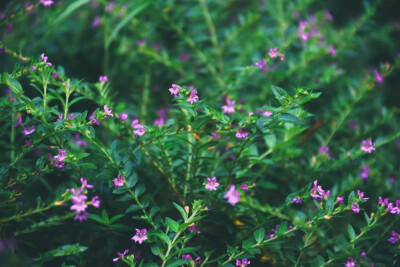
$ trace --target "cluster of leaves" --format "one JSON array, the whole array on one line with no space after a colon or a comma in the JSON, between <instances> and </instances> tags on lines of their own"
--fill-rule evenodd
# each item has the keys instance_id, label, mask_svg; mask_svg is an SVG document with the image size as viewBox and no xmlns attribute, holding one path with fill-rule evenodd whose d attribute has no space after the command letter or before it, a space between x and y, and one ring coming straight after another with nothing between
<instances>
[{"instance_id":1,"label":"cluster of leaves","mask_svg":"<svg viewBox=\"0 0 400 267\"><path fill-rule=\"evenodd\" d=\"M400 185L397 163L399 148L398 106L391 101L398 83L400 61L395 49L398 44L387 36L398 34L395 24L373 24L386 7L380 1L364 2L364 9L356 21L340 20L340 9L306 1L205 1L192 2L140 0L130 3L81 0L72 3L59 1L47 8L38 1L24 5L12 0L1 13L0 29L5 29L0 46L0 89L6 92L0 99L1 143L4 152L0 156L0 262L11 265L84 265L109 266L114 258L117 263L133 266L232 266L245 258L251 261L251 266L279 265L314 266L345 264L350 258L362 264L380 263L396 265L399 255L398 247L387 241L393 230L398 231L399 215L390 213L385 205L378 204L378 197L389 198L393 203L399 197ZM85 177L101 200L100 209L88 208L87 220L79 221L69 207L74 194L70 189L80 185L81 177ZM195 84L199 101L187 101L189 91L174 98L167 89L173 84ZM318 199L311 197L315 179L331 192ZM360 149L361 140L372 139L376 151L368 155ZM135 244L132 240L136 229L147 229L146 239ZM209 177L217 177L219 185L213 192L205 187ZM234 184L238 203L225 200ZM55 156L58 150L67 151L60 167ZM374 41L385 47L387 54L380 54L373 47ZM368 179L359 177L363 166L369 166ZM282 61L267 52L277 46ZM144 134L135 134L135 127L140 121ZM234 112L224 112L224 104L234 108ZM121 186L112 181L118 177L124 178ZM353 212L355 203L362 209L360 214ZM364 199L356 190L364 191L369 200ZM338 195L347 200L342 204L337 199ZM376 59L388 61L379 66ZM248 135L237 138L241 130ZM263 59L267 67L259 67Z\"/></svg>"}]
</instances>

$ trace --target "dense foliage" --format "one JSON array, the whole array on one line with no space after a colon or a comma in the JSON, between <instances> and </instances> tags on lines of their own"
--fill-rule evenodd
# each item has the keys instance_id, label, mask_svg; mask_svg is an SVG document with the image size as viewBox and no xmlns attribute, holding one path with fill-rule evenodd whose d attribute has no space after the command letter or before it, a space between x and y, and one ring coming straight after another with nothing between
<instances>
[{"instance_id":1,"label":"dense foliage","mask_svg":"<svg viewBox=\"0 0 400 267\"><path fill-rule=\"evenodd\" d=\"M400 25L395 19L400 6L394 1L353 1L273 0L197 1L159 0L111 1L101 0L40 0L34 1L5 1L0 12L0 90L4 93L0 99L0 146L0 266L331 266L399 266L400 171L398 167L400 148L399 103ZM343 7L344 2L353 13L349 14Z\"/></svg>"}]
</instances>

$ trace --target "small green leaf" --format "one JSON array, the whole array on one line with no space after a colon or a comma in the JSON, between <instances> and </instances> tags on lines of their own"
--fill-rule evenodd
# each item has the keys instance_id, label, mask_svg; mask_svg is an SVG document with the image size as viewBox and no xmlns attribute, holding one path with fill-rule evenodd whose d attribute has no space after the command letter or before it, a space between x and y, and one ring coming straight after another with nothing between
<instances>
[{"instance_id":1,"label":"small green leaf","mask_svg":"<svg viewBox=\"0 0 400 267\"><path fill-rule=\"evenodd\" d=\"M180 260L176 260L166 266L169 267L176 267L181 266L187 263L191 262L191 260L187 259L178 259Z\"/></svg>"},{"instance_id":2,"label":"small green leaf","mask_svg":"<svg viewBox=\"0 0 400 267\"><path fill-rule=\"evenodd\" d=\"M284 104L284 100L288 97L289 97L288 93L283 89L279 87L273 85L271 86L272 90L272 91L276 99L282 104Z\"/></svg>"},{"instance_id":3,"label":"small green leaf","mask_svg":"<svg viewBox=\"0 0 400 267\"><path fill-rule=\"evenodd\" d=\"M254 232L254 236L255 240L259 243L260 242L264 239L265 235L265 230L264 228L260 228L258 229Z\"/></svg>"},{"instance_id":4,"label":"small green leaf","mask_svg":"<svg viewBox=\"0 0 400 267\"><path fill-rule=\"evenodd\" d=\"M355 239L356 237L356 235L354 229L350 223L348 226L348 230L349 236L351 241Z\"/></svg>"},{"instance_id":5,"label":"small green leaf","mask_svg":"<svg viewBox=\"0 0 400 267\"><path fill-rule=\"evenodd\" d=\"M185 221L187 220L188 216L188 215L184 209L179 205L177 203L173 203L173 204L177 210L178 210Z\"/></svg>"},{"instance_id":6,"label":"small green leaf","mask_svg":"<svg viewBox=\"0 0 400 267\"><path fill-rule=\"evenodd\" d=\"M171 241L169 237L164 233L153 233L152 235L156 236L162 240L162 241L168 245L171 245Z\"/></svg>"},{"instance_id":7,"label":"small green leaf","mask_svg":"<svg viewBox=\"0 0 400 267\"><path fill-rule=\"evenodd\" d=\"M177 232L178 232L179 224L179 223L168 217L166 217L165 222L166 225L169 226L172 231Z\"/></svg>"}]
</instances>

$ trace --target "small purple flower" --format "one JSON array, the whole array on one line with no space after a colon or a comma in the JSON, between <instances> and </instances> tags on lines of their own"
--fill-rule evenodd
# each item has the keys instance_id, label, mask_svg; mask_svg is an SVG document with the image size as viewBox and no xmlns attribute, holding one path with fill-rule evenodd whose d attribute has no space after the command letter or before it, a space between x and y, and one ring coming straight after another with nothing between
<instances>
[{"instance_id":1,"label":"small purple flower","mask_svg":"<svg viewBox=\"0 0 400 267\"><path fill-rule=\"evenodd\" d=\"M388 202L389 200L388 198L382 199L381 195L378 199L378 203L383 207L388 205L390 203Z\"/></svg>"},{"instance_id":2,"label":"small purple flower","mask_svg":"<svg viewBox=\"0 0 400 267\"><path fill-rule=\"evenodd\" d=\"M82 185L82 188L89 188L89 189L93 188L93 185L91 185L87 183L87 179L84 179L84 177L82 177L81 176L80 181Z\"/></svg>"},{"instance_id":3,"label":"small purple flower","mask_svg":"<svg viewBox=\"0 0 400 267\"><path fill-rule=\"evenodd\" d=\"M267 68L266 65L267 67L267 62L263 59L260 60L254 63L254 66L258 67L260 70L261 71L265 72Z\"/></svg>"},{"instance_id":4,"label":"small purple flower","mask_svg":"<svg viewBox=\"0 0 400 267\"><path fill-rule=\"evenodd\" d=\"M334 56L335 56L337 52L336 51L335 47L332 45L330 45L329 48L329 53L333 55Z\"/></svg>"},{"instance_id":5,"label":"small purple flower","mask_svg":"<svg viewBox=\"0 0 400 267\"><path fill-rule=\"evenodd\" d=\"M229 114L230 114L234 113L235 109L235 102L234 100L230 100L227 96L225 99L226 103L227 104L221 107L224 113Z\"/></svg>"},{"instance_id":6,"label":"small purple flower","mask_svg":"<svg viewBox=\"0 0 400 267\"><path fill-rule=\"evenodd\" d=\"M102 76L99 76L99 82L102 82L107 83L108 81L108 76L106 75Z\"/></svg>"},{"instance_id":7,"label":"small purple flower","mask_svg":"<svg viewBox=\"0 0 400 267\"><path fill-rule=\"evenodd\" d=\"M277 52L278 48L276 46L275 48L271 48L269 49L269 53L268 53L271 59L272 58L276 58L278 56Z\"/></svg>"},{"instance_id":8,"label":"small purple flower","mask_svg":"<svg viewBox=\"0 0 400 267\"><path fill-rule=\"evenodd\" d=\"M174 84L172 84L172 88L169 88L169 90L172 96L173 95L174 97L178 97L179 95L179 91L181 88L181 86Z\"/></svg>"},{"instance_id":9,"label":"small purple flower","mask_svg":"<svg viewBox=\"0 0 400 267\"><path fill-rule=\"evenodd\" d=\"M392 237L391 237L387 240L392 243L393 244L395 244L398 240L399 242L400 237L398 232L397 234L395 231L392 231Z\"/></svg>"},{"instance_id":10,"label":"small purple flower","mask_svg":"<svg viewBox=\"0 0 400 267\"><path fill-rule=\"evenodd\" d=\"M219 185L218 181L217 183L217 179L216 177L212 177L211 179L207 177L207 185L206 183L205 188L211 191L215 191Z\"/></svg>"},{"instance_id":11,"label":"small purple flower","mask_svg":"<svg viewBox=\"0 0 400 267\"><path fill-rule=\"evenodd\" d=\"M114 116L111 109L106 105L104 105L104 110L106 113L108 115L112 117L114 117Z\"/></svg>"},{"instance_id":12,"label":"small purple flower","mask_svg":"<svg viewBox=\"0 0 400 267\"><path fill-rule=\"evenodd\" d=\"M146 40L139 40L135 43L139 46L142 46L146 45Z\"/></svg>"},{"instance_id":13,"label":"small purple flower","mask_svg":"<svg viewBox=\"0 0 400 267\"><path fill-rule=\"evenodd\" d=\"M160 129L165 123L165 119L161 117L157 119L153 122L153 125L157 125Z\"/></svg>"},{"instance_id":14,"label":"small purple flower","mask_svg":"<svg viewBox=\"0 0 400 267\"><path fill-rule=\"evenodd\" d=\"M249 190L249 188L247 184L242 184L241 187L241 189L245 191L248 190Z\"/></svg>"},{"instance_id":15,"label":"small purple flower","mask_svg":"<svg viewBox=\"0 0 400 267\"><path fill-rule=\"evenodd\" d=\"M134 128L133 134L135 134L137 136L143 136L145 133L145 127L143 125L139 124L139 120L138 119L134 119L136 120L133 120L132 125L133 130Z\"/></svg>"},{"instance_id":16,"label":"small purple flower","mask_svg":"<svg viewBox=\"0 0 400 267\"><path fill-rule=\"evenodd\" d=\"M362 144L361 149L363 152L366 152L370 154L371 152L376 150L375 147L374 147L371 139L367 140L362 140Z\"/></svg>"},{"instance_id":17,"label":"small purple flower","mask_svg":"<svg viewBox=\"0 0 400 267\"><path fill-rule=\"evenodd\" d=\"M358 203L356 202L355 201L352 205L352 211L355 213L359 213L360 212L360 208Z\"/></svg>"},{"instance_id":18,"label":"small purple flower","mask_svg":"<svg viewBox=\"0 0 400 267\"><path fill-rule=\"evenodd\" d=\"M198 234L202 233L196 228L195 223L192 223L191 225L187 227L188 231L191 232L196 232Z\"/></svg>"},{"instance_id":19,"label":"small purple flower","mask_svg":"<svg viewBox=\"0 0 400 267\"><path fill-rule=\"evenodd\" d=\"M228 191L225 193L223 198L227 198L228 203L229 203L233 206L235 206L240 200L240 195L239 191L236 190L236 186L235 185L231 185Z\"/></svg>"},{"instance_id":20,"label":"small purple flower","mask_svg":"<svg viewBox=\"0 0 400 267\"><path fill-rule=\"evenodd\" d=\"M329 190L326 194L325 192L322 188L322 186L318 185L318 180L316 180L315 179L313 188L311 190L310 195L315 199L320 199L324 198L325 195L329 196L328 194Z\"/></svg>"},{"instance_id":21,"label":"small purple flower","mask_svg":"<svg viewBox=\"0 0 400 267\"><path fill-rule=\"evenodd\" d=\"M87 196L85 195L76 195L72 197L73 204L70 208L71 210L75 210L77 213L81 213L85 211L88 206L85 201L87 198Z\"/></svg>"},{"instance_id":22,"label":"small purple flower","mask_svg":"<svg viewBox=\"0 0 400 267\"><path fill-rule=\"evenodd\" d=\"M364 181L368 179L369 175L369 174L371 170L368 166L364 165L362 166L362 170L360 174L359 174L360 176Z\"/></svg>"},{"instance_id":23,"label":"small purple flower","mask_svg":"<svg viewBox=\"0 0 400 267\"><path fill-rule=\"evenodd\" d=\"M91 201L93 207L98 208L100 207L100 203L99 196L94 196Z\"/></svg>"},{"instance_id":24,"label":"small purple flower","mask_svg":"<svg viewBox=\"0 0 400 267\"><path fill-rule=\"evenodd\" d=\"M26 139L25 142L25 147L27 148L31 146L32 144L31 140L30 139Z\"/></svg>"},{"instance_id":25,"label":"small purple flower","mask_svg":"<svg viewBox=\"0 0 400 267\"><path fill-rule=\"evenodd\" d=\"M16 128L21 125L22 121L22 117L20 116L15 124L14 123L14 128Z\"/></svg>"},{"instance_id":26,"label":"small purple flower","mask_svg":"<svg viewBox=\"0 0 400 267\"><path fill-rule=\"evenodd\" d=\"M331 158L330 150L329 146L321 146L319 149L319 154L329 156L327 157Z\"/></svg>"},{"instance_id":27,"label":"small purple flower","mask_svg":"<svg viewBox=\"0 0 400 267\"><path fill-rule=\"evenodd\" d=\"M191 104L195 103L193 102L198 102L199 98L197 95L197 90L193 89L192 85L191 88L189 90L189 97L187 98L187 102Z\"/></svg>"},{"instance_id":28,"label":"small purple flower","mask_svg":"<svg viewBox=\"0 0 400 267\"><path fill-rule=\"evenodd\" d=\"M158 52L162 50L162 45L158 43L154 43L153 42L152 47Z\"/></svg>"},{"instance_id":29,"label":"small purple flower","mask_svg":"<svg viewBox=\"0 0 400 267\"><path fill-rule=\"evenodd\" d=\"M50 0L40 0L40 3L44 5L43 6L49 7L54 4L54 1Z\"/></svg>"},{"instance_id":30,"label":"small purple flower","mask_svg":"<svg viewBox=\"0 0 400 267\"><path fill-rule=\"evenodd\" d=\"M383 82L383 76L379 73L377 69L374 69L374 71L376 82L382 84Z\"/></svg>"},{"instance_id":31,"label":"small purple flower","mask_svg":"<svg viewBox=\"0 0 400 267\"><path fill-rule=\"evenodd\" d=\"M35 127L33 124L33 126L25 128L22 132L22 134L27 135L29 135L33 133L34 131L35 133Z\"/></svg>"},{"instance_id":32,"label":"small purple flower","mask_svg":"<svg viewBox=\"0 0 400 267\"><path fill-rule=\"evenodd\" d=\"M187 259L192 260L192 256L189 254L182 254L182 259Z\"/></svg>"},{"instance_id":33,"label":"small purple flower","mask_svg":"<svg viewBox=\"0 0 400 267\"><path fill-rule=\"evenodd\" d=\"M244 138L248 137L249 133L245 131L240 127L239 126L237 133L236 132L236 137L240 140Z\"/></svg>"},{"instance_id":34,"label":"small purple flower","mask_svg":"<svg viewBox=\"0 0 400 267\"><path fill-rule=\"evenodd\" d=\"M299 204L303 203L303 199L299 196L296 197L291 200L292 205L293 204Z\"/></svg>"},{"instance_id":35,"label":"small purple flower","mask_svg":"<svg viewBox=\"0 0 400 267\"><path fill-rule=\"evenodd\" d=\"M121 121L123 121L127 120L129 115L126 113L121 113L120 116Z\"/></svg>"},{"instance_id":36,"label":"small purple flower","mask_svg":"<svg viewBox=\"0 0 400 267\"><path fill-rule=\"evenodd\" d=\"M125 179L124 177L119 174L118 173L118 177L112 180L114 184L114 187L119 187L123 186Z\"/></svg>"},{"instance_id":37,"label":"small purple flower","mask_svg":"<svg viewBox=\"0 0 400 267\"><path fill-rule=\"evenodd\" d=\"M364 198L364 192L362 192L359 190L357 190L357 193L360 199L360 200L364 200L366 201L370 198Z\"/></svg>"},{"instance_id":38,"label":"small purple flower","mask_svg":"<svg viewBox=\"0 0 400 267\"><path fill-rule=\"evenodd\" d=\"M191 55L188 53L183 53L179 55L179 60L180 62L184 62L190 59Z\"/></svg>"},{"instance_id":39,"label":"small purple flower","mask_svg":"<svg viewBox=\"0 0 400 267\"><path fill-rule=\"evenodd\" d=\"M329 10L325 10L325 15L327 19L333 21L333 17L330 12Z\"/></svg>"},{"instance_id":40,"label":"small purple flower","mask_svg":"<svg viewBox=\"0 0 400 267\"><path fill-rule=\"evenodd\" d=\"M88 217L89 213L85 211L81 212L80 212L76 214L74 218L75 220L79 220L81 223L83 220L87 220L87 215Z\"/></svg>"},{"instance_id":41,"label":"small purple flower","mask_svg":"<svg viewBox=\"0 0 400 267\"><path fill-rule=\"evenodd\" d=\"M131 238L131 240L134 240L135 242L139 242L139 244L140 244L144 243L142 242L148 239L147 235L146 237L147 229L145 228L141 229L143 230L137 229L136 230L136 235Z\"/></svg>"},{"instance_id":42,"label":"small purple flower","mask_svg":"<svg viewBox=\"0 0 400 267\"><path fill-rule=\"evenodd\" d=\"M115 5L115 1L113 1L109 2L110 3L106 6L105 10L106 12L110 12L114 9Z\"/></svg>"},{"instance_id":43,"label":"small purple flower","mask_svg":"<svg viewBox=\"0 0 400 267\"><path fill-rule=\"evenodd\" d=\"M350 121L348 124L348 128L353 131L355 131L357 126L357 122L355 121Z\"/></svg>"},{"instance_id":44,"label":"small purple flower","mask_svg":"<svg viewBox=\"0 0 400 267\"><path fill-rule=\"evenodd\" d=\"M91 26L93 27L91 28L95 28L99 26L101 21L101 18L99 16L95 16L94 20L93 21Z\"/></svg>"},{"instance_id":45,"label":"small purple flower","mask_svg":"<svg viewBox=\"0 0 400 267\"><path fill-rule=\"evenodd\" d=\"M356 261L353 259L349 257L347 262L346 263L345 267L356 267Z\"/></svg>"},{"instance_id":46,"label":"small purple flower","mask_svg":"<svg viewBox=\"0 0 400 267\"><path fill-rule=\"evenodd\" d=\"M125 255L130 251L128 249L123 252L124 253L117 252L118 256L118 257L113 259L113 262L115 262L119 260L119 259L123 259Z\"/></svg>"},{"instance_id":47,"label":"small purple flower","mask_svg":"<svg viewBox=\"0 0 400 267\"><path fill-rule=\"evenodd\" d=\"M244 267L249 265L250 263L250 261L246 258L244 258L241 260L236 259L236 266L241 266L241 267L245 266Z\"/></svg>"},{"instance_id":48,"label":"small purple flower","mask_svg":"<svg viewBox=\"0 0 400 267\"><path fill-rule=\"evenodd\" d=\"M265 117L269 117L274 114L273 113L273 112L268 110L265 111L261 114Z\"/></svg>"},{"instance_id":49,"label":"small purple flower","mask_svg":"<svg viewBox=\"0 0 400 267\"><path fill-rule=\"evenodd\" d=\"M44 55L46 54L42 53L41 56L42 59L45 64L51 67L52 65L52 63L48 62L48 57Z\"/></svg>"},{"instance_id":50,"label":"small purple flower","mask_svg":"<svg viewBox=\"0 0 400 267\"><path fill-rule=\"evenodd\" d=\"M338 196L336 199L337 202L341 204L344 204L344 197L342 196Z\"/></svg>"}]
</instances>

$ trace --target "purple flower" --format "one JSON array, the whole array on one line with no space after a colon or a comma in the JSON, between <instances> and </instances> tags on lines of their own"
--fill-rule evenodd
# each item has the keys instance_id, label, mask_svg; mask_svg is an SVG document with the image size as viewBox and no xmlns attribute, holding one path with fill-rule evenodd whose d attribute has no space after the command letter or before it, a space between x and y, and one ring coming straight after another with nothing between
<instances>
[{"instance_id":1,"label":"purple flower","mask_svg":"<svg viewBox=\"0 0 400 267\"><path fill-rule=\"evenodd\" d=\"M54 1L50 0L40 0L40 3L44 5L43 6L49 7L54 4Z\"/></svg>"},{"instance_id":2,"label":"purple flower","mask_svg":"<svg viewBox=\"0 0 400 267\"><path fill-rule=\"evenodd\" d=\"M102 76L99 76L99 82L102 82L107 83L108 81L108 76L106 75Z\"/></svg>"},{"instance_id":3,"label":"purple flower","mask_svg":"<svg viewBox=\"0 0 400 267\"><path fill-rule=\"evenodd\" d=\"M364 200L366 201L370 198L364 198L364 192L362 192L359 190L357 190L357 193L360 199L360 200Z\"/></svg>"},{"instance_id":4,"label":"purple flower","mask_svg":"<svg viewBox=\"0 0 400 267\"><path fill-rule=\"evenodd\" d=\"M333 17L330 12L329 10L325 10L325 15L327 19L333 21Z\"/></svg>"},{"instance_id":5,"label":"purple flower","mask_svg":"<svg viewBox=\"0 0 400 267\"><path fill-rule=\"evenodd\" d=\"M99 196L94 196L91 201L93 207L98 208L100 207L100 203Z\"/></svg>"},{"instance_id":6,"label":"purple flower","mask_svg":"<svg viewBox=\"0 0 400 267\"><path fill-rule=\"evenodd\" d=\"M245 131L240 127L239 126L237 133L236 132L236 137L240 140L244 138L248 137L249 133Z\"/></svg>"},{"instance_id":7,"label":"purple flower","mask_svg":"<svg viewBox=\"0 0 400 267\"><path fill-rule=\"evenodd\" d=\"M84 177L82 177L81 176L80 181L82 185L82 188L91 188L89 189L93 188L93 185L91 185L87 183L87 179L84 179Z\"/></svg>"},{"instance_id":8,"label":"purple flower","mask_svg":"<svg viewBox=\"0 0 400 267\"><path fill-rule=\"evenodd\" d=\"M35 127L33 124L33 126L25 128L22 132L22 134L27 135L29 135L33 133L34 131L35 133Z\"/></svg>"},{"instance_id":9,"label":"purple flower","mask_svg":"<svg viewBox=\"0 0 400 267\"><path fill-rule=\"evenodd\" d=\"M161 117L157 119L153 122L153 125L157 125L160 129L165 123L165 119Z\"/></svg>"},{"instance_id":10,"label":"purple flower","mask_svg":"<svg viewBox=\"0 0 400 267\"><path fill-rule=\"evenodd\" d=\"M48 59L47 55L46 57L44 53L42 53L41 56L42 59L45 64L51 67L52 65L53 64L47 61Z\"/></svg>"},{"instance_id":11,"label":"purple flower","mask_svg":"<svg viewBox=\"0 0 400 267\"><path fill-rule=\"evenodd\" d=\"M134 129L133 134L135 134L137 136L143 136L145 133L145 127L143 125L139 124L139 120L137 119L135 119L132 123L132 128Z\"/></svg>"},{"instance_id":12,"label":"purple flower","mask_svg":"<svg viewBox=\"0 0 400 267\"><path fill-rule=\"evenodd\" d=\"M316 180L315 179L313 188L311 190L310 195L315 199L321 199L325 197L329 197L330 193L329 189L325 194L325 192L320 185L316 184L318 183L318 180Z\"/></svg>"},{"instance_id":13,"label":"purple flower","mask_svg":"<svg viewBox=\"0 0 400 267\"><path fill-rule=\"evenodd\" d=\"M187 227L188 231L191 232L197 232L197 234L198 234L202 233L196 228L195 223L192 223L191 225Z\"/></svg>"},{"instance_id":14,"label":"purple flower","mask_svg":"<svg viewBox=\"0 0 400 267\"><path fill-rule=\"evenodd\" d=\"M192 260L192 256L189 254L182 254L182 259L187 259Z\"/></svg>"},{"instance_id":15,"label":"purple flower","mask_svg":"<svg viewBox=\"0 0 400 267\"><path fill-rule=\"evenodd\" d=\"M104 110L106 113L108 115L112 117L114 116L111 109L106 105L104 105Z\"/></svg>"},{"instance_id":16,"label":"purple flower","mask_svg":"<svg viewBox=\"0 0 400 267\"><path fill-rule=\"evenodd\" d=\"M389 213L394 214L400 214L400 210L399 203L400 202L396 201L396 205L394 208L393 203L388 203L387 209Z\"/></svg>"},{"instance_id":17,"label":"purple flower","mask_svg":"<svg viewBox=\"0 0 400 267\"><path fill-rule=\"evenodd\" d=\"M334 56L335 56L337 52L336 51L335 47L332 45L330 45L329 48L329 53L333 55Z\"/></svg>"},{"instance_id":18,"label":"purple flower","mask_svg":"<svg viewBox=\"0 0 400 267\"><path fill-rule=\"evenodd\" d=\"M216 177L212 177L211 179L207 177L207 185L206 183L205 188L211 191L215 191L219 185L218 181L217 183L217 179Z\"/></svg>"},{"instance_id":19,"label":"purple flower","mask_svg":"<svg viewBox=\"0 0 400 267\"><path fill-rule=\"evenodd\" d=\"M31 146L32 144L31 140L30 139L26 139L25 142L25 147L27 148Z\"/></svg>"},{"instance_id":20,"label":"purple flower","mask_svg":"<svg viewBox=\"0 0 400 267\"><path fill-rule=\"evenodd\" d=\"M162 50L162 45L158 43L154 43L153 42L152 47L158 52Z\"/></svg>"},{"instance_id":21,"label":"purple flower","mask_svg":"<svg viewBox=\"0 0 400 267\"><path fill-rule=\"evenodd\" d=\"M357 124L357 122L355 121L350 121L348 124L348 128L353 131L356 130Z\"/></svg>"},{"instance_id":22,"label":"purple flower","mask_svg":"<svg viewBox=\"0 0 400 267\"><path fill-rule=\"evenodd\" d=\"M362 172L361 170L360 176L363 180L367 180L369 176L369 174L371 170L368 166L364 165L362 167Z\"/></svg>"},{"instance_id":23,"label":"purple flower","mask_svg":"<svg viewBox=\"0 0 400 267\"><path fill-rule=\"evenodd\" d=\"M262 72L266 71L267 62L263 59L260 60L254 63L254 66L258 67L261 70L259 71L264 71Z\"/></svg>"},{"instance_id":24,"label":"purple flower","mask_svg":"<svg viewBox=\"0 0 400 267\"><path fill-rule=\"evenodd\" d=\"M85 211L82 212L80 212L76 214L74 218L76 220L80 220L78 221L82 222L82 220L87 220L87 216L90 214Z\"/></svg>"},{"instance_id":25,"label":"purple flower","mask_svg":"<svg viewBox=\"0 0 400 267\"><path fill-rule=\"evenodd\" d=\"M399 242L400 236L399 238L399 233L397 233L394 231L392 231L392 237L391 237L387 240L392 243L393 244L395 244L398 240Z\"/></svg>"},{"instance_id":26,"label":"purple flower","mask_svg":"<svg viewBox=\"0 0 400 267\"><path fill-rule=\"evenodd\" d=\"M142 46L146 45L146 40L139 40L135 43L139 46Z\"/></svg>"},{"instance_id":27,"label":"purple flower","mask_svg":"<svg viewBox=\"0 0 400 267\"><path fill-rule=\"evenodd\" d=\"M277 53L278 48L276 46L275 48L271 48L269 49L269 53L268 53L271 58L275 58L279 55Z\"/></svg>"},{"instance_id":28,"label":"purple flower","mask_svg":"<svg viewBox=\"0 0 400 267\"><path fill-rule=\"evenodd\" d=\"M330 150L329 146L321 146L319 149L319 154L329 156L327 157L331 158Z\"/></svg>"},{"instance_id":29,"label":"purple flower","mask_svg":"<svg viewBox=\"0 0 400 267\"><path fill-rule=\"evenodd\" d=\"M189 97L187 98L187 102L191 104L195 103L193 102L198 102L199 98L197 95L197 90L193 89L193 86L191 86L191 88L189 90Z\"/></svg>"},{"instance_id":30,"label":"purple flower","mask_svg":"<svg viewBox=\"0 0 400 267\"><path fill-rule=\"evenodd\" d=\"M251 263L250 262L247 258L244 258L241 260L236 259L236 266L242 266L240 267L247 266Z\"/></svg>"},{"instance_id":31,"label":"purple flower","mask_svg":"<svg viewBox=\"0 0 400 267\"><path fill-rule=\"evenodd\" d=\"M249 190L249 188L247 184L242 184L241 187L241 189L245 191L248 190Z\"/></svg>"},{"instance_id":32,"label":"purple flower","mask_svg":"<svg viewBox=\"0 0 400 267\"><path fill-rule=\"evenodd\" d=\"M99 26L101 21L101 18L97 16L96 15L92 23L92 28L95 28Z\"/></svg>"},{"instance_id":33,"label":"purple flower","mask_svg":"<svg viewBox=\"0 0 400 267\"><path fill-rule=\"evenodd\" d=\"M355 213L359 213L360 212L360 208L358 203L356 202L355 201L352 205L352 211Z\"/></svg>"},{"instance_id":34,"label":"purple flower","mask_svg":"<svg viewBox=\"0 0 400 267\"><path fill-rule=\"evenodd\" d=\"M363 152L371 153L371 152L376 150L375 147L374 147L371 139L367 140L362 140L362 144L361 149Z\"/></svg>"},{"instance_id":35,"label":"purple flower","mask_svg":"<svg viewBox=\"0 0 400 267\"><path fill-rule=\"evenodd\" d=\"M116 2L113 1L109 2L110 3L106 6L105 10L106 12L110 12L114 9L115 5L115 3Z\"/></svg>"},{"instance_id":36,"label":"purple flower","mask_svg":"<svg viewBox=\"0 0 400 267\"><path fill-rule=\"evenodd\" d=\"M291 202L293 204L299 204L303 203L303 201L301 197L300 196L296 196L298 197L293 198Z\"/></svg>"},{"instance_id":37,"label":"purple flower","mask_svg":"<svg viewBox=\"0 0 400 267\"><path fill-rule=\"evenodd\" d=\"M336 199L337 202L341 204L344 204L344 197L342 196L338 196Z\"/></svg>"},{"instance_id":38,"label":"purple flower","mask_svg":"<svg viewBox=\"0 0 400 267\"><path fill-rule=\"evenodd\" d=\"M22 121L22 117L20 116L15 124L14 123L14 128L16 128L21 125Z\"/></svg>"},{"instance_id":39,"label":"purple flower","mask_svg":"<svg viewBox=\"0 0 400 267\"><path fill-rule=\"evenodd\" d=\"M142 242L148 239L147 235L146 237L147 229L145 228L141 229L143 230L137 229L136 230L136 235L131 238L131 240L134 240L135 242L139 242L139 244L140 244L144 243Z\"/></svg>"},{"instance_id":40,"label":"purple flower","mask_svg":"<svg viewBox=\"0 0 400 267\"><path fill-rule=\"evenodd\" d=\"M234 206L238 203L240 199L240 195L239 191L236 190L236 186L235 185L231 185L228 191L225 193L223 198L227 198L228 203L229 203L233 206Z\"/></svg>"},{"instance_id":41,"label":"purple flower","mask_svg":"<svg viewBox=\"0 0 400 267\"><path fill-rule=\"evenodd\" d=\"M179 91L181 88L181 86L174 84L172 84L172 88L169 88L169 90L172 96L173 95L174 97L178 97L179 95Z\"/></svg>"},{"instance_id":42,"label":"purple flower","mask_svg":"<svg viewBox=\"0 0 400 267\"><path fill-rule=\"evenodd\" d=\"M262 115L266 117L270 117L270 116L274 114L272 113L274 112L270 111L267 110L263 112Z\"/></svg>"},{"instance_id":43,"label":"purple flower","mask_svg":"<svg viewBox=\"0 0 400 267\"><path fill-rule=\"evenodd\" d=\"M118 173L118 177L112 180L114 184L114 187L119 187L123 186L125 179L124 177L119 174Z\"/></svg>"},{"instance_id":44,"label":"purple flower","mask_svg":"<svg viewBox=\"0 0 400 267\"><path fill-rule=\"evenodd\" d=\"M376 82L377 82L381 84L383 83L383 76L379 73L377 69L374 69L374 71Z\"/></svg>"},{"instance_id":45,"label":"purple flower","mask_svg":"<svg viewBox=\"0 0 400 267\"><path fill-rule=\"evenodd\" d=\"M189 60L191 55L188 53L183 53L179 55L179 61L184 62L188 60Z\"/></svg>"},{"instance_id":46,"label":"purple flower","mask_svg":"<svg viewBox=\"0 0 400 267\"><path fill-rule=\"evenodd\" d=\"M54 166L57 168L63 168L65 166L65 162L64 161L66 157L66 151L61 149L58 149L59 154L54 156L55 160L56 159L58 160L54 161ZM51 157L51 155L48 156Z\"/></svg>"},{"instance_id":47,"label":"purple flower","mask_svg":"<svg viewBox=\"0 0 400 267\"><path fill-rule=\"evenodd\" d=\"M235 106L235 102L234 100L230 100L227 96L225 99L226 103L227 104L221 107L224 113L231 114L235 111L235 109L234 104Z\"/></svg>"},{"instance_id":48,"label":"purple flower","mask_svg":"<svg viewBox=\"0 0 400 267\"><path fill-rule=\"evenodd\" d=\"M349 257L347 262L346 263L345 267L356 267L356 261L353 259Z\"/></svg>"},{"instance_id":49,"label":"purple flower","mask_svg":"<svg viewBox=\"0 0 400 267\"><path fill-rule=\"evenodd\" d=\"M118 256L118 257L113 259L113 262L115 262L119 260L119 259L123 259L125 255L130 251L128 249L123 252L124 253L117 252Z\"/></svg>"},{"instance_id":50,"label":"purple flower","mask_svg":"<svg viewBox=\"0 0 400 267\"><path fill-rule=\"evenodd\" d=\"M76 195L72 197L72 200L73 204L70 208L71 210L75 210L77 213L81 213L85 211L88 206L85 201L87 198L87 196L85 195Z\"/></svg>"},{"instance_id":51,"label":"purple flower","mask_svg":"<svg viewBox=\"0 0 400 267\"><path fill-rule=\"evenodd\" d=\"M378 202L383 208L383 206L387 206L389 204L388 200L390 199L386 198L383 200L381 196L378 198Z\"/></svg>"},{"instance_id":52,"label":"purple flower","mask_svg":"<svg viewBox=\"0 0 400 267\"><path fill-rule=\"evenodd\" d=\"M124 121L128 119L128 114L126 113L121 113L120 116L121 121Z\"/></svg>"}]
</instances>

